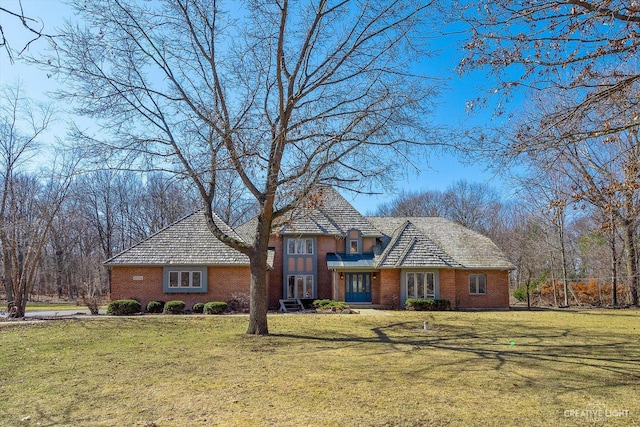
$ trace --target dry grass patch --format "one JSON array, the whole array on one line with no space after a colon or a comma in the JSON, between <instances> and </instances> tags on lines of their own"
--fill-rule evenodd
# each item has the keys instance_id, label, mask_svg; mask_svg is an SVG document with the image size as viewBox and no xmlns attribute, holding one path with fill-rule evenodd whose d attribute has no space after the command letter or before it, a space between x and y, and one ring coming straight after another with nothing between
<instances>
[{"instance_id":1,"label":"dry grass patch","mask_svg":"<svg viewBox=\"0 0 640 427\"><path fill-rule=\"evenodd\" d=\"M583 425L594 420L568 410L604 409L611 425L640 424L640 372L639 311L591 311L439 313L389 312L387 316L343 315L275 315L270 318L271 337L244 336L248 318L232 316L192 316L109 318L0 326L0 394L9 397L0 401L0 425L33 426L72 426L315 425ZM612 417L616 410L629 410L628 415ZM429 320L431 331L423 331L423 321Z\"/></svg>"}]
</instances>

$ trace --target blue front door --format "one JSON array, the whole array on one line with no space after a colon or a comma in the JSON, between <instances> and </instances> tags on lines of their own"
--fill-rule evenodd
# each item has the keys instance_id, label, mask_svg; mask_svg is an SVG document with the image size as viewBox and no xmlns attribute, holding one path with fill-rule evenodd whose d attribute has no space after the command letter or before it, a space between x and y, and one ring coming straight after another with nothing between
<instances>
[{"instance_id":1,"label":"blue front door","mask_svg":"<svg viewBox=\"0 0 640 427\"><path fill-rule=\"evenodd\" d=\"M345 276L345 302L371 302L371 273L347 273Z\"/></svg>"}]
</instances>

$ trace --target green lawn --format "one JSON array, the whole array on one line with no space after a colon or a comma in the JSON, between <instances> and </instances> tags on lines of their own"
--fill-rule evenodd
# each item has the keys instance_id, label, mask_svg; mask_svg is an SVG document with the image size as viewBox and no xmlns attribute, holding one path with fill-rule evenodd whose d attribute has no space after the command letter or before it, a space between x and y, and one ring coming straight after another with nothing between
<instances>
[{"instance_id":1,"label":"green lawn","mask_svg":"<svg viewBox=\"0 0 640 427\"><path fill-rule=\"evenodd\" d=\"M273 315L269 319L272 336L254 337L243 335L249 320L241 316L154 316L65 320L30 324L23 322L0 323L0 426L130 426L273 425L405 426L432 425L532 426L565 425L640 425L640 310L587 311L436 312L382 312L377 315ZM424 332L423 321L428 320L431 329Z\"/></svg>"}]
</instances>

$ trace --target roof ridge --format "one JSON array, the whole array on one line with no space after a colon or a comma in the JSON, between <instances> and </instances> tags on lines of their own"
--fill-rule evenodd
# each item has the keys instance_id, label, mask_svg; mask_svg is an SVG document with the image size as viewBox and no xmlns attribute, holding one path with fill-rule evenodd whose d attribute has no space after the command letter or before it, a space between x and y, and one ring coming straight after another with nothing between
<instances>
[{"instance_id":1,"label":"roof ridge","mask_svg":"<svg viewBox=\"0 0 640 427\"><path fill-rule=\"evenodd\" d=\"M418 237L414 236L407 246L404 249L395 265L397 267L401 267L402 263L409 253L411 251L418 241Z\"/></svg>"}]
</instances>

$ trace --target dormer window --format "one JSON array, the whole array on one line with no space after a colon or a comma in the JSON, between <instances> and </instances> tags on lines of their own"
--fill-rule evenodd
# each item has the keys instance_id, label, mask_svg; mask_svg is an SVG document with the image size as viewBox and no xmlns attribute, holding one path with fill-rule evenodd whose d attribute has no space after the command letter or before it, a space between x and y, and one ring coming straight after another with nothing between
<instances>
[{"instance_id":1,"label":"dormer window","mask_svg":"<svg viewBox=\"0 0 640 427\"><path fill-rule=\"evenodd\" d=\"M360 230L355 229L351 229L347 234L346 251L350 254L362 254L362 241L361 234Z\"/></svg>"}]
</instances>

